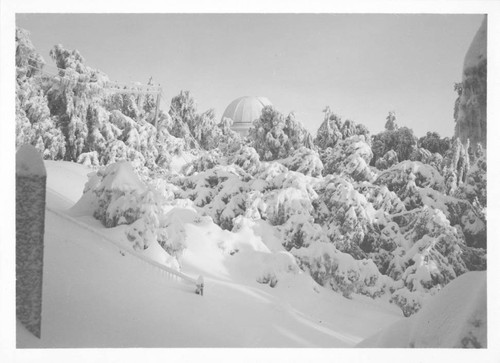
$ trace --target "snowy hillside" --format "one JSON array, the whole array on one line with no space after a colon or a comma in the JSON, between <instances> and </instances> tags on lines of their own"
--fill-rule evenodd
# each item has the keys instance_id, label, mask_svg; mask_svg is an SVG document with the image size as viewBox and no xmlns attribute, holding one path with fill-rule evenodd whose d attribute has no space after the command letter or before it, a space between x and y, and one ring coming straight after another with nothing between
<instances>
[{"instance_id":1,"label":"snowy hillside","mask_svg":"<svg viewBox=\"0 0 500 363\"><path fill-rule=\"evenodd\" d=\"M280 267L286 259L285 251L271 252L278 245L264 224L250 224L237 233L230 233L207 221L195 222L196 213L191 209L178 207L176 211L177 222L184 226L186 232L187 252L181 260L183 271L193 276L205 275L205 293L203 297L195 294L193 286L172 279L152 267L102 239L95 231L113 238L120 234L114 229L106 230L99 222L88 216L75 217L89 228L84 228L65 216L69 209L80 197L90 169L74 163L47 161L48 185L48 199L43 300L43 328L41 341L33 337L18 323L18 347L256 347L350 347L401 317L401 312L397 307L382 301L359 296L349 300L316 284L309 275L300 272L290 273L274 288L255 282L255 275L266 266ZM227 252L228 248L240 251L232 255ZM227 245L220 246L223 239Z\"/></svg>"},{"instance_id":2,"label":"snowy hillside","mask_svg":"<svg viewBox=\"0 0 500 363\"><path fill-rule=\"evenodd\" d=\"M357 347L402 348L412 347L417 348L444 348L448 347L463 348L479 348L487 346L486 320L486 272L470 272L461 276L445 287L440 294L433 297L420 312L408 319L403 319L360 343Z\"/></svg>"}]
</instances>

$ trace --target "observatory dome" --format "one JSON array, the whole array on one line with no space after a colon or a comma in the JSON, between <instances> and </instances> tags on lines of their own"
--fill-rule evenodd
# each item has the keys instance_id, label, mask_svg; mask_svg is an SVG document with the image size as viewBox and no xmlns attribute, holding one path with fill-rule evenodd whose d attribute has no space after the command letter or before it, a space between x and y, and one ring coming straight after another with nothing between
<instances>
[{"instance_id":1,"label":"observatory dome","mask_svg":"<svg viewBox=\"0 0 500 363\"><path fill-rule=\"evenodd\" d=\"M253 121L259 118L264 107L272 104L266 97L258 97L244 96L235 100L228 105L223 114L222 119L225 117L232 119L233 123L232 129L243 136L247 136L249 128L252 126Z\"/></svg>"}]
</instances>

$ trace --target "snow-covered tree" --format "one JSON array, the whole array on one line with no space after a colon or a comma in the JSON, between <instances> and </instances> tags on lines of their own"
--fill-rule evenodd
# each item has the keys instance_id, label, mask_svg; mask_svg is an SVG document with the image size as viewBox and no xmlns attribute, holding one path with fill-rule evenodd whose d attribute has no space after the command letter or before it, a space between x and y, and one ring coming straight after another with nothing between
<instances>
[{"instance_id":1,"label":"snow-covered tree","mask_svg":"<svg viewBox=\"0 0 500 363\"><path fill-rule=\"evenodd\" d=\"M383 157L377 159L375 163L375 167L380 170L384 170L389 168L399 162L397 154L394 150L391 149L385 153Z\"/></svg>"},{"instance_id":2,"label":"snow-covered tree","mask_svg":"<svg viewBox=\"0 0 500 363\"><path fill-rule=\"evenodd\" d=\"M462 226L466 241L468 246L486 249L487 245L487 220L486 216L487 206L487 170L486 155L482 155L476 159L470 168L465 181L456 189L454 196L468 202L466 208L462 208L457 214L460 215L460 225ZM475 264L480 266L484 262L480 262Z\"/></svg>"},{"instance_id":3,"label":"snow-covered tree","mask_svg":"<svg viewBox=\"0 0 500 363\"><path fill-rule=\"evenodd\" d=\"M403 161L380 173L376 179L375 183L379 185L385 185L392 191L399 193L403 193L403 191L407 186L410 180L413 179L416 185L421 188L431 188L437 191L444 191L444 179L436 169L429 165L416 161Z\"/></svg>"},{"instance_id":4,"label":"snow-covered tree","mask_svg":"<svg viewBox=\"0 0 500 363\"><path fill-rule=\"evenodd\" d=\"M175 137L180 138L185 140L187 146L192 149L198 148L198 144L190 131L196 127L197 110L195 101L189 91L181 91L180 94L172 98L169 113L171 120L171 125L168 126L168 132Z\"/></svg>"},{"instance_id":5,"label":"snow-covered tree","mask_svg":"<svg viewBox=\"0 0 500 363\"><path fill-rule=\"evenodd\" d=\"M319 127L314 143L321 149L326 149L329 147L334 147L340 139L341 140L343 136L340 130L342 126L342 122L340 117L332 112L328 106L323 111L325 115L323 123Z\"/></svg>"},{"instance_id":6,"label":"snow-covered tree","mask_svg":"<svg viewBox=\"0 0 500 363\"><path fill-rule=\"evenodd\" d=\"M341 130L342 135L343 139L346 139L352 136L356 135L357 130L355 122L351 120L347 119L343 124Z\"/></svg>"},{"instance_id":7,"label":"snow-covered tree","mask_svg":"<svg viewBox=\"0 0 500 363\"><path fill-rule=\"evenodd\" d=\"M211 150L217 147L222 137L222 131L217 122L214 109L209 109L211 110L206 111L199 115L197 115L195 123L191 128L191 131L193 135L198 142L201 148L207 150Z\"/></svg>"},{"instance_id":8,"label":"snow-covered tree","mask_svg":"<svg viewBox=\"0 0 500 363\"><path fill-rule=\"evenodd\" d=\"M190 176L196 173L200 173L213 168L220 163L221 155L217 150L212 150L214 151L205 152L190 162L185 164L182 168L181 172L185 175Z\"/></svg>"},{"instance_id":9,"label":"snow-covered tree","mask_svg":"<svg viewBox=\"0 0 500 363\"><path fill-rule=\"evenodd\" d=\"M451 148L451 141L449 137L441 138L437 132L427 132L425 136L420 138L418 141L418 146L427 150L432 153L439 153L444 157L449 149Z\"/></svg>"},{"instance_id":10,"label":"snow-covered tree","mask_svg":"<svg viewBox=\"0 0 500 363\"><path fill-rule=\"evenodd\" d=\"M29 38L29 32L18 27L16 30L16 148L26 143L34 145L45 159L60 159L64 156L66 149L64 138L61 131L56 124L56 119L51 116L47 99L44 93L44 83L46 82L43 72L44 60L36 51Z\"/></svg>"},{"instance_id":11,"label":"snow-covered tree","mask_svg":"<svg viewBox=\"0 0 500 363\"><path fill-rule=\"evenodd\" d=\"M138 251L153 250L158 246L174 257L179 257L185 245L179 235L182 231L177 230L182 226L167 215L166 208L167 204L162 194L153 187L142 182L135 172L131 162L121 161L99 169L93 173L89 174L89 180L85 187L83 197L74 208L79 208L79 203L93 208L93 216L100 221L108 228L123 225L127 227L123 231L132 248ZM169 264L172 267L178 268L178 263L166 255L162 262Z\"/></svg>"},{"instance_id":12,"label":"snow-covered tree","mask_svg":"<svg viewBox=\"0 0 500 363\"><path fill-rule=\"evenodd\" d=\"M65 159L76 161L80 153L90 151L87 146L87 140L89 136L89 127L88 123L92 118L87 119L87 113L90 106L104 98L103 88L108 79L104 74L86 66L83 58L77 50L68 51L60 45L56 45L50 52L50 55L60 70L58 76L53 78L47 93L51 114L55 117L60 126L66 140L66 150Z\"/></svg>"},{"instance_id":13,"label":"snow-covered tree","mask_svg":"<svg viewBox=\"0 0 500 363\"><path fill-rule=\"evenodd\" d=\"M212 217L215 223L224 229L231 230L233 227L234 219L239 216L245 213L247 195L249 175L244 172L244 170L234 165L228 166L216 165L210 168L205 168L198 173L194 173L180 180L180 186L183 190L181 197L192 200L195 206L202 208L204 212Z\"/></svg>"},{"instance_id":14,"label":"snow-covered tree","mask_svg":"<svg viewBox=\"0 0 500 363\"><path fill-rule=\"evenodd\" d=\"M323 175L334 174L344 174L349 176L356 180L373 180L373 175L369 167L369 163L373 156L371 149L367 142L365 141L364 136L359 136L355 135L338 142L335 147L324 150L320 155L324 165Z\"/></svg>"},{"instance_id":15,"label":"snow-covered tree","mask_svg":"<svg viewBox=\"0 0 500 363\"><path fill-rule=\"evenodd\" d=\"M468 172L470 168L469 151L469 143L463 144L462 143L459 138L455 138L452 143L452 146L449 153L444 161L446 166L456 175L457 184L456 187L460 185L466 180Z\"/></svg>"},{"instance_id":16,"label":"snow-covered tree","mask_svg":"<svg viewBox=\"0 0 500 363\"><path fill-rule=\"evenodd\" d=\"M170 119L167 128L169 133L178 138L184 139L187 146L191 149L201 148L205 150L212 150L220 146L224 149L228 148L232 151L240 146L241 142L236 134L231 129L231 125L228 120L223 120L219 123L216 119L215 111L210 109L198 115L195 100L189 91L182 91L172 99L169 112Z\"/></svg>"},{"instance_id":17,"label":"snow-covered tree","mask_svg":"<svg viewBox=\"0 0 500 363\"><path fill-rule=\"evenodd\" d=\"M374 297L381 294L389 281L380 274L372 260L356 260L348 254L338 251L332 244L318 241L306 248L294 249L291 251L298 261L301 268L309 272L315 281L320 285L331 288L342 293L344 297L350 298L353 293L360 293Z\"/></svg>"},{"instance_id":18,"label":"snow-covered tree","mask_svg":"<svg viewBox=\"0 0 500 363\"><path fill-rule=\"evenodd\" d=\"M430 291L436 287L439 289L458 276L468 270L462 258L465 243L456 228L452 227L444 214L439 210L424 207L421 211L415 214L416 218L412 219L410 223L403 228L409 232L405 232L405 239L409 244L406 249L399 247L392 253L399 258L392 260L388 270L389 276L396 280L402 279L406 287L411 291L419 291L423 292Z\"/></svg>"},{"instance_id":19,"label":"snow-covered tree","mask_svg":"<svg viewBox=\"0 0 500 363\"><path fill-rule=\"evenodd\" d=\"M248 173L254 175L260 171L262 164L261 164L259 156L257 152L254 148L247 146L242 146L234 153L229 157L229 162L234 164L240 167Z\"/></svg>"},{"instance_id":20,"label":"snow-covered tree","mask_svg":"<svg viewBox=\"0 0 500 363\"><path fill-rule=\"evenodd\" d=\"M265 106L262 111L261 117L255 121L249 131L249 135L252 145L259 154L261 160L267 161L285 158L289 156L296 150L304 146L309 138L308 132L299 121L296 120L293 113L289 114L286 118L279 112L271 106Z\"/></svg>"},{"instance_id":21,"label":"snow-covered tree","mask_svg":"<svg viewBox=\"0 0 500 363\"><path fill-rule=\"evenodd\" d=\"M387 130L373 136L372 137L372 149L374 156L371 162L371 165L375 165L376 161L384 156L388 151L392 150L396 152L399 161L408 160L410 156L417 144L417 139L414 135L412 130L406 127L400 127L392 131Z\"/></svg>"},{"instance_id":22,"label":"snow-covered tree","mask_svg":"<svg viewBox=\"0 0 500 363\"><path fill-rule=\"evenodd\" d=\"M305 147L301 147L301 148L297 150L289 157L280 161L290 170L293 171L297 171L305 175L310 175L314 177L321 176L323 169L323 164L317 152L311 149Z\"/></svg>"},{"instance_id":23,"label":"snow-covered tree","mask_svg":"<svg viewBox=\"0 0 500 363\"><path fill-rule=\"evenodd\" d=\"M142 102L142 108L147 115L149 115L154 116L156 109L157 105L156 98L154 95L150 94L146 94L143 99ZM155 86L155 84L152 77L151 76L147 83L147 86ZM148 122L153 123L154 119L155 118L152 117L148 118Z\"/></svg>"},{"instance_id":24,"label":"snow-covered tree","mask_svg":"<svg viewBox=\"0 0 500 363\"><path fill-rule=\"evenodd\" d=\"M243 144L243 140L240 134L232 129L233 121L231 118L224 117L218 125L220 132L218 142L218 147L223 153L227 154L231 154L235 152L240 149Z\"/></svg>"},{"instance_id":25,"label":"snow-covered tree","mask_svg":"<svg viewBox=\"0 0 500 363\"><path fill-rule=\"evenodd\" d=\"M394 111L390 111L387 117L386 118L385 130L388 131L394 131L398 129L398 126L396 122L396 115Z\"/></svg>"},{"instance_id":26,"label":"snow-covered tree","mask_svg":"<svg viewBox=\"0 0 500 363\"><path fill-rule=\"evenodd\" d=\"M408 288L404 287L397 290L391 295L390 302L394 304L399 307L402 311L405 317L409 317L414 314L418 312L421 308L423 303L424 294L417 292L408 290Z\"/></svg>"}]
</instances>

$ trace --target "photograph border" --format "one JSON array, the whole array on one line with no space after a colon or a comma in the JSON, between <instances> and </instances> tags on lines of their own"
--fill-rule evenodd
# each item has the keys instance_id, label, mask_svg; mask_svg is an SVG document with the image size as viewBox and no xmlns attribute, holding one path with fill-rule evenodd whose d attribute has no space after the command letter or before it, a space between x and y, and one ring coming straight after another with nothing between
<instances>
[{"instance_id":1,"label":"photograph border","mask_svg":"<svg viewBox=\"0 0 500 363\"><path fill-rule=\"evenodd\" d=\"M494 45L500 44L500 2L488 1L342 1L331 3L324 1L290 1L286 2L255 0L250 4L245 1L167 1L163 2L143 0L134 4L122 3L116 0L79 3L72 3L58 0L42 1L25 1L3 0L0 5L0 42L2 46L1 57L0 108L2 117L0 135L1 153L1 174L7 176L2 180L1 197L3 226L0 230L0 322L0 344L1 360L8 362L65 362L69 360L77 362L102 361L131 362L155 362L159 361L200 362L212 361L225 362L239 361L244 362L266 361L307 362L323 359L345 362L388 362L398 359L407 362L437 361L470 362L497 362L500 355L499 313L500 297L497 280L500 269L496 262L499 256L498 233L492 225L487 231L488 247L488 348L477 350L447 349L379 349L245 348L171 348L79 349L16 349L15 296L15 157L15 121L15 64L14 60L15 48L15 14L20 13L246 13L341 13L376 14L488 14L488 100L487 119L492 120L488 125L488 205L490 220L495 222L499 216L500 189L495 187L500 181L500 170L498 166L498 145L493 138L500 133L500 108L498 100L500 96L500 47Z\"/></svg>"}]
</instances>

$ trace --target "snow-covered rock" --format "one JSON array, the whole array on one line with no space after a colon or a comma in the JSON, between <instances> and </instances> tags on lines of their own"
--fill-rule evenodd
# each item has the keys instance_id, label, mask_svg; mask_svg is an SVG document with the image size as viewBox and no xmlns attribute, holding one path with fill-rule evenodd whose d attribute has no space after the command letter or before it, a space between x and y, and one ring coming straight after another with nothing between
<instances>
[{"instance_id":1,"label":"snow-covered rock","mask_svg":"<svg viewBox=\"0 0 500 363\"><path fill-rule=\"evenodd\" d=\"M459 90L459 97L456 104L456 118L455 135L459 137L464 145L469 139L472 145L479 143L486 147L486 130L487 116L486 112L487 92L487 16L485 16L482 24L474 38L465 57L464 64L462 84Z\"/></svg>"}]
</instances>

